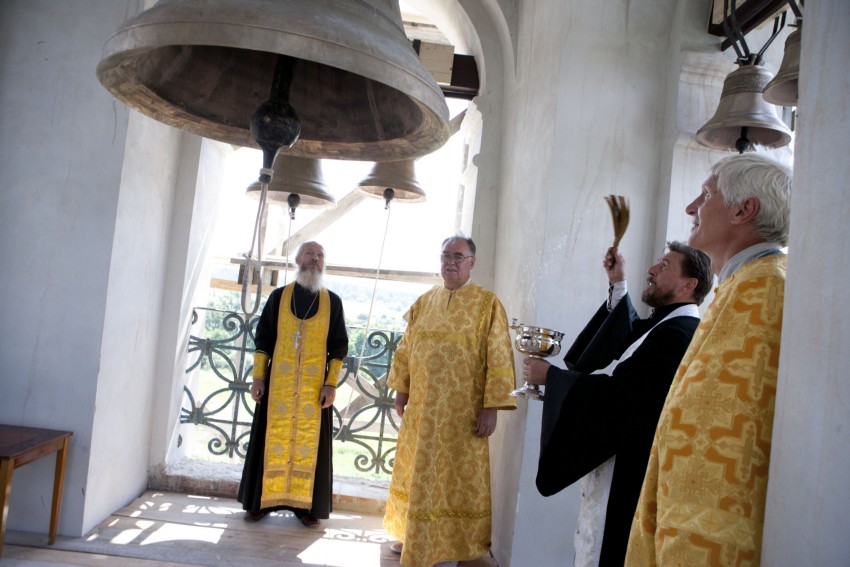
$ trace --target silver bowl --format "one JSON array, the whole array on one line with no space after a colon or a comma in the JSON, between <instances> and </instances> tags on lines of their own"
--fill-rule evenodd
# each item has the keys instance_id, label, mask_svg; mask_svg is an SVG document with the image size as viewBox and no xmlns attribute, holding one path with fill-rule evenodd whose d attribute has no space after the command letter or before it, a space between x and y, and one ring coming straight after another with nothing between
<instances>
[{"instance_id":1,"label":"silver bowl","mask_svg":"<svg viewBox=\"0 0 850 567\"><path fill-rule=\"evenodd\" d=\"M528 356L542 359L559 354L561 347L560 342L565 333L546 328L516 323L515 318L509 327L517 333L513 344L518 351ZM525 383L523 387L513 390L510 395L517 397L527 397L532 399L543 400L543 395L540 391L538 386Z\"/></svg>"},{"instance_id":2,"label":"silver bowl","mask_svg":"<svg viewBox=\"0 0 850 567\"><path fill-rule=\"evenodd\" d=\"M560 342L564 335L564 333L545 328L519 324L510 326L516 333L516 337L514 341L515 348L520 352L529 356L537 358L545 358L559 354L561 347Z\"/></svg>"}]
</instances>

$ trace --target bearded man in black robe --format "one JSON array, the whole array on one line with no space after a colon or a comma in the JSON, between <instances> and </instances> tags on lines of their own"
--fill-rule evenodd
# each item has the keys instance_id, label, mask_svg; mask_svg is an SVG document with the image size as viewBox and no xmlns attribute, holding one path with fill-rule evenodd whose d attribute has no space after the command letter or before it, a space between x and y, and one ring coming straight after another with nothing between
<instances>
[{"instance_id":1,"label":"bearded man in black robe","mask_svg":"<svg viewBox=\"0 0 850 567\"><path fill-rule=\"evenodd\" d=\"M670 242L666 253L649 269L642 301L654 310L648 319L640 319L631 302L626 287L624 258L613 248L609 248L602 263L609 280L609 297L580 334L565 356L566 370L556 367L541 359L529 358L524 361L524 379L530 384L545 385L541 446L536 483L541 495L550 496L581 479L582 497L578 528L574 538L576 552L575 565L623 566L631 524L639 496L657 422L676 370L699 323L698 307L710 289L713 277L708 256L700 251L678 242ZM609 374L594 372L607 367L614 359L619 361Z\"/></svg>"},{"instance_id":2,"label":"bearded man in black robe","mask_svg":"<svg viewBox=\"0 0 850 567\"><path fill-rule=\"evenodd\" d=\"M247 453L237 499L244 505L246 521L258 521L274 510L291 510L306 527L315 527L332 512L332 408L342 363L348 351L348 341L341 298L321 285L324 268L324 248L316 242L306 242L299 247L295 260L298 267L295 282L272 292L265 305L256 329L253 379L249 392L256 405Z\"/></svg>"}]
</instances>

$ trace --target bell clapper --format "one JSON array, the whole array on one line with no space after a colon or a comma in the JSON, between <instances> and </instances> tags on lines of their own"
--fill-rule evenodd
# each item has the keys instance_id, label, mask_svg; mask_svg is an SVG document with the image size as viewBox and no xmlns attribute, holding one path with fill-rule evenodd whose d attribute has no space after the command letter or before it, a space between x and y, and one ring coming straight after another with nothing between
<instances>
[{"instance_id":1,"label":"bell clapper","mask_svg":"<svg viewBox=\"0 0 850 567\"><path fill-rule=\"evenodd\" d=\"M389 210L390 203L393 199L395 195L395 191L392 188L388 187L383 190L383 197L385 200L385 209Z\"/></svg>"},{"instance_id":2,"label":"bell clapper","mask_svg":"<svg viewBox=\"0 0 850 567\"><path fill-rule=\"evenodd\" d=\"M295 211L299 204L301 200L300 195L295 193L291 193L287 198L287 203L288 203L290 219L294 221L295 215Z\"/></svg>"}]
</instances>

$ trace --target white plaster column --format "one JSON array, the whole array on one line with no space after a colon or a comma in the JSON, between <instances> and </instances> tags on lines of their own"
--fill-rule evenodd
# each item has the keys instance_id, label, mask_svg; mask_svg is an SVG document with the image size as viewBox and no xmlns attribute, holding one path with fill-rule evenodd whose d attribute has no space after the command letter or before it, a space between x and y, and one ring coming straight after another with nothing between
<instances>
[{"instance_id":1,"label":"white plaster column","mask_svg":"<svg viewBox=\"0 0 850 567\"><path fill-rule=\"evenodd\" d=\"M228 155L233 152L233 146L195 136L184 132L182 136L183 143L178 171L176 199L171 222L165 277L166 281L162 306L155 379L156 385L151 423L150 475L161 471L179 445L178 429L184 397L183 389L187 382L188 346L193 308L206 306L207 293L209 289L209 247L212 239L220 198L223 192L224 167Z\"/></svg>"},{"instance_id":2,"label":"white plaster column","mask_svg":"<svg viewBox=\"0 0 850 567\"><path fill-rule=\"evenodd\" d=\"M458 0L454 6L455 0L441 0L446 5L446 15L451 15L453 23L448 30L456 45L468 47L475 56L481 83L480 92L471 105L462 127L468 146L467 164L463 177L463 223L460 228L475 239L478 257L474 275L476 281L494 290L505 304L505 288L499 283L505 268L503 254L505 243L513 235L501 231L500 203L503 193L504 108L507 85L513 73L513 51L508 30L516 27L515 9L503 14L493 0ZM520 463L516 457L522 446L524 412L504 411L499 413L497 429L490 441L492 516L492 551L500 565L509 565L515 530ZM514 310L506 304L509 318Z\"/></svg>"},{"instance_id":3,"label":"white plaster column","mask_svg":"<svg viewBox=\"0 0 850 567\"><path fill-rule=\"evenodd\" d=\"M114 511L116 504L129 502L147 487L147 470L152 430L151 426L156 388L157 353L159 340L172 214L175 206L176 181L182 144L180 131L132 112L128 129L121 183L116 189L119 195L110 259L108 284L103 322L104 328L99 357L92 437L84 527L90 528Z\"/></svg>"},{"instance_id":4,"label":"white plaster column","mask_svg":"<svg viewBox=\"0 0 850 567\"><path fill-rule=\"evenodd\" d=\"M697 143L695 137L697 130L704 125L716 110L726 75L736 67L729 57L723 57L716 48L688 46L675 59L681 66L670 71L680 78L676 83L678 88L669 106L676 110L670 135L675 141L669 154L665 155L663 167L669 168L667 190L660 193L658 203L658 221L656 227L656 240L660 245L669 240L687 241L692 222L684 209L697 195L712 163L731 154L711 150Z\"/></svg>"},{"instance_id":5,"label":"white plaster column","mask_svg":"<svg viewBox=\"0 0 850 567\"><path fill-rule=\"evenodd\" d=\"M482 114L474 99L469 105L461 126L461 130L467 155L461 179L461 186L459 198L460 222L460 230L466 234L471 234L474 217L477 184L479 168L478 163L482 160L479 156L483 126L482 121Z\"/></svg>"},{"instance_id":6,"label":"white plaster column","mask_svg":"<svg viewBox=\"0 0 850 567\"><path fill-rule=\"evenodd\" d=\"M806 2L804 11L795 164L788 266L778 387L763 545L762 564L771 566L850 565L847 519L850 506L850 380L847 373L850 366L850 299L846 290L850 275L847 247L850 236L850 192L847 185L850 178L850 109L847 98L850 87L850 4L844 0L819 0Z\"/></svg>"}]
</instances>

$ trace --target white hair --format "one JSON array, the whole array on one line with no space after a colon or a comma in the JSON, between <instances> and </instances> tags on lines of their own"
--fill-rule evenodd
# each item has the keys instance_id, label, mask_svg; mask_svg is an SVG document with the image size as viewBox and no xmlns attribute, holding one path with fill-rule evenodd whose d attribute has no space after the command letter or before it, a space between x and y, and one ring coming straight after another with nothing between
<instances>
[{"instance_id":1,"label":"white hair","mask_svg":"<svg viewBox=\"0 0 850 567\"><path fill-rule=\"evenodd\" d=\"M753 232L766 242L775 242L783 246L787 245L790 222L790 203L792 183L792 169L775 154L758 151L727 157L714 164L708 174L715 179L725 205L738 205L750 197L756 197L761 205L753 222Z\"/></svg>"}]
</instances>

